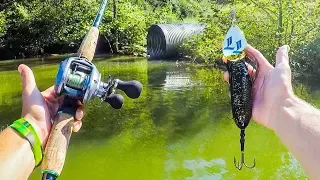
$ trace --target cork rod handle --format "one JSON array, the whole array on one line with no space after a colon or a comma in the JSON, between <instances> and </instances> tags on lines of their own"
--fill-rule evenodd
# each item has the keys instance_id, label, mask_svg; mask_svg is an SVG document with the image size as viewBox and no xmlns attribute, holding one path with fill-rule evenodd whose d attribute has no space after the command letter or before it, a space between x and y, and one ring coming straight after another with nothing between
<instances>
[{"instance_id":1,"label":"cork rod handle","mask_svg":"<svg viewBox=\"0 0 320 180\"><path fill-rule=\"evenodd\" d=\"M91 62L93 59L95 52L99 35L99 31L97 27L91 27L88 32L84 38L80 47L78 50L77 54L79 57L83 57L87 59L87 60Z\"/></svg>"},{"instance_id":2,"label":"cork rod handle","mask_svg":"<svg viewBox=\"0 0 320 180\"><path fill-rule=\"evenodd\" d=\"M57 115L51 131L47 144L45 151L45 157L43 160L41 168L44 173L46 173L46 171L53 171L50 173L56 174L56 176L59 176L63 168L69 143L72 131L74 120L73 116L72 116L68 114L62 113Z\"/></svg>"}]
</instances>

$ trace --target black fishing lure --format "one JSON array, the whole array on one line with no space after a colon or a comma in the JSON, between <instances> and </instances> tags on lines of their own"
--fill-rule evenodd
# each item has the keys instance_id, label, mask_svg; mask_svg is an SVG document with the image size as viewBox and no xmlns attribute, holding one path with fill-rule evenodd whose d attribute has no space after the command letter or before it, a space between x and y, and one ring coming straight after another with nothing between
<instances>
[{"instance_id":1,"label":"black fishing lure","mask_svg":"<svg viewBox=\"0 0 320 180\"><path fill-rule=\"evenodd\" d=\"M252 89L255 78L257 74L258 66L257 68L258 62L254 58L249 58L246 52L247 44L246 38L240 28L235 24L236 20L236 13L234 8L231 15L232 17L232 25L228 31L225 37L223 44L223 60L227 67L229 74L229 80L231 100L232 112L234 121L241 131L240 133L241 155L241 160L238 164L236 161L236 158L234 158L234 163L236 168L241 170L244 165L248 168L253 168L255 165L255 158L253 166L249 166L245 163L244 156L245 133L245 129L248 125L252 116L252 108L253 104ZM252 71L248 72L250 68Z\"/></svg>"},{"instance_id":2,"label":"black fishing lure","mask_svg":"<svg viewBox=\"0 0 320 180\"><path fill-rule=\"evenodd\" d=\"M252 114L252 98L251 93L253 81L249 74L247 66L244 60L240 60L238 61L227 61L227 69L229 73L229 79L231 99L232 111L235 123L241 129L245 129L248 125L250 121ZM247 56L244 57L247 58Z\"/></svg>"},{"instance_id":3,"label":"black fishing lure","mask_svg":"<svg viewBox=\"0 0 320 180\"><path fill-rule=\"evenodd\" d=\"M234 61L227 61L226 63L227 69L229 73L229 80L231 100L232 112L234 121L238 127L241 131L240 135L241 153L241 162L236 163L236 158L234 158L234 163L236 167L240 170L242 169L243 165L249 168L253 168L255 165L255 158L254 163L251 167L247 165L244 160L244 153L245 133L245 129L248 125L252 116L252 88L254 81L254 76L250 75L248 68L248 64L252 66L251 60L246 56L240 60ZM257 68L254 65L253 68Z\"/></svg>"}]
</instances>

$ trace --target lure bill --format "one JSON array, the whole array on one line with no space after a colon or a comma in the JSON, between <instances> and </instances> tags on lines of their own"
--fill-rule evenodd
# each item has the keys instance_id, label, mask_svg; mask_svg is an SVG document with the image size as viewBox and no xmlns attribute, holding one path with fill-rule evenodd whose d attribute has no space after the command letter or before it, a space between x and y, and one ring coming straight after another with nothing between
<instances>
[{"instance_id":1,"label":"lure bill","mask_svg":"<svg viewBox=\"0 0 320 180\"><path fill-rule=\"evenodd\" d=\"M245 51L247 46L247 42L245 37L243 33L239 27L235 25L235 11L233 11L233 20L232 25L227 33L227 34L223 43L223 59L229 73L229 83L230 87L231 103L233 119L235 123L240 130L241 157L241 160L238 164L235 157L234 160L234 164L237 169L241 170L244 165L248 168L252 168L255 167L255 158L252 166L248 166L245 162L244 154L245 134L245 129L248 125L252 116L252 97L252 87L254 82L254 78L249 70L248 66L251 65L252 69L258 68L253 62L247 55Z\"/></svg>"}]
</instances>

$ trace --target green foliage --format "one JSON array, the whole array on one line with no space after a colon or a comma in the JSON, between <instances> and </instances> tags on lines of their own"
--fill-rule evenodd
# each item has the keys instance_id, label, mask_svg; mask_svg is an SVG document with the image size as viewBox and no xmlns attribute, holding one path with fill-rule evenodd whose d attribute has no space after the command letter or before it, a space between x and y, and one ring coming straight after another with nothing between
<instances>
[{"instance_id":1,"label":"green foliage","mask_svg":"<svg viewBox=\"0 0 320 180\"><path fill-rule=\"evenodd\" d=\"M85 33L90 24L89 23L88 19L93 19L96 10L97 4L94 2L84 0L72 2L73 1L65 1L58 3L55 1L48 1L45 3L35 0L27 3L15 1L8 3L4 7L4 12L6 15L6 32L3 36L3 43L5 54L11 58L15 57L36 56L40 54L43 55L46 48L54 45L59 44L61 48L70 46L68 45L73 43L73 41L78 41Z\"/></svg>"},{"instance_id":2,"label":"green foliage","mask_svg":"<svg viewBox=\"0 0 320 180\"><path fill-rule=\"evenodd\" d=\"M49 54L53 53L58 54L75 52L87 30L92 23L98 8L102 0L78 0L80 1L68 0L60 1L48 0L44 2L39 0L12 0L14 1L5 0L0 6L0 44L1 59L12 58L30 57ZM141 55L146 53L146 37L148 28L153 24L162 23L169 23L183 21L184 18L193 18L199 15L204 8L203 3L208 3L208 0L197 1L193 0L152 1L138 0L133 1L125 0L110 0L101 27L101 41L109 44L107 48L112 52L117 53L135 55Z\"/></svg>"},{"instance_id":3,"label":"green foliage","mask_svg":"<svg viewBox=\"0 0 320 180\"><path fill-rule=\"evenodd\" d=\"M308 102L312 102L311 94L310 90L308 90L306 86L302 84L296 84L298 85L294 85L294 94L300 98Z\"/></svg>"},{"instance_id":4,"label":"green foliage","mask_svg":"<svg viewBox=\"0 0 320 180\"><path fill-rule=\"evenodd\" d=\"M116 4L116 9L109 9L105 18L105 24L104 22L100 30L109 41L113 42L113 46L118 48L114 50L119 53L126 54L131 54L136 55L140 54L145 53L146 42L145 38L147 34L147 30L149 26L157 21L167 22L172 21L176 19L174 15L170 14L165 8L160 8L152 11L150 7L146 5L145 8L147 9L141 9L140 5L138 5L133 2L125 0L120 1L112 2ZM157 18L155 17L162 15L162 18Z\"/></svg>"},{"instance_id":5,"label":"green foliage","mask_svg":"<svg viewBox=\"0 0 320 180\"><path fill-rule=\"evenodd\" d=\"M41 17L41 21L45 22L48 26L48 29L56 39L54 40L63 41L73 41L82 37L83 37L92 23L93 19L95 16L97 9L99 5L95 0L82 0L78 1L63 1L57 5L55 0L45 4L39 2L38 6L40 10L34 16Z\"/></svg>"},{"instance_id":6,"label":"green foliage","mask_svg":"<svg viewBox=\"0 0 320 180\"><path fill-rule=\"evenodd\" d=\"M221 57L221 48L223 39L226 31L228 27L227 24L228 19L227 11L223 9L218 5L215 4L211 6L212 13L207 15L202 16L201 21L207 24L205 31L202 35L193 37L183 44L181 48L184 50L183 53L185 57L193 61L203 61L209 63Z\"/></svg>"},{"instance_id":7,"label":"green foliage","mask_svg":"<svg viewBox=\"0 0 320 180\"><path fill-rule=\"evenodd\" d=\"M5 19L6 21L5 16L4 12L0 12L0 38L5 32ZM1 43L0 45L1 47Z\"/></svg>"},{"instance_id":8,"label":"green foliage","mask_svg":"<svg viewBox=\"0 0 320 180\"><path fill-rule=\"evenodd\" d=\"M246 8L240 9L240 12L245 12L240 19L240 25L244 30L249 42L262 51L265 56L269 59L272 64L275 62L275 54L278 47L287 43L291 48L291 65L294 72L294 77L299 79L305 82L306 79L313 81L320 75L320 71L316 68L319 67L318 55L320 51L318 43L320 26L319 22L320 12L320 1L316 0L312 2L281 0L270 2L266 0L259 1L250 1ZM241 11L248 8L251 11ZM261 13L257 12L258 9Z\"/></svg>"},{"instance_id":9,"label":"green foliage","mask_svg":"<svg viewBox=\"0 0 320 180\"><path fill-rule=\"evenodd\" d=\"M320 72L320 68L319 70L320 64L320 36L319 36L307 45L303 45L298 48L297 49L292 56L291 61L291 65L294 72L293 74L295 79L302 83L304 83L313 86L317 84L319 84L320 80L319 78Z\"/></svg>"},{"instance_id":10,"label":"green foliage","mask_svg":"<svg viewBox=\"0 0 320 180\"><path fill-rule=\"evenodd\" d=\"M213 3L211 7L211 13L206 15L202 15L200 21L208 25L203 35L191 39L186 43L182 47L185 57L193 61L203 61L207 63L212 63L222 58L222 41L228 29L231 25L231 9L236 7L237 24L243 31L247 39L248 43L259 49L273 65L275 62L275 54L278 47L287 43L291 48L291 64L295 73L294 77L302 79L310 78L311 81L315 81L320 76L319 65L320 52L319 39L320 26L319 22L320 12L320 1L318 0L308 2L302 1L280 0L275 1L265 0L253 1L255 0L248 0L246 1L240 1L229 3L217 4Z\"/></svg>"},{"instance_id":11,"label":"green foliage","mask_svg":"<svg viewBox=\"0 0 320 180\"><path fill-rule=\"evenodd\" d=\"M239 7L239 24L244 31L249 42L250 43L262 51L269 60L273 63L276 49L281 45L288 44L294 53L300 46L309 44L316 36L320 29L318 21L320 10L319 1L312 2L282 0L275 1L261 0L259 1L250 1L242 7Z\"/></svg>"},{"instance_id":12,"label":"green foliage","mask_svg":"<svg viewBox=\"0 0 320 180\"><path fill-rule=\"evenodd\" d=\"M244 32L249 43L261 51L273 65L275 60L275 53L278 47L284 44L289 44L291 48L291 64L295 73L294 77L300 80L307 78L312 82L317 80L320 73L318 69L320 49L319 44L320 34L320 0L306 1L279 0L275 1L265 0L226 1L194 0L110 0L101 26L101 40L105 43L103 47L108 51L120 54L145 55L147 30L152 24L186 22L190 21L203 23L207 25L205 31L202 35L191 38L181 46L185 60L205 62L209 64L221 59L222 55L221 45L227 31L231 24L230 9L236 7L237 15L237 24ZM5 0L0 6L0 47L1 59L26 57L44 55L53 53L58 54L75 52L79 46L81 41L92 22L99 6L100 0L81 0L77 1L69 0L59 1L49 0L45 2L38 0Z\"/></svg>"}]
</instances>

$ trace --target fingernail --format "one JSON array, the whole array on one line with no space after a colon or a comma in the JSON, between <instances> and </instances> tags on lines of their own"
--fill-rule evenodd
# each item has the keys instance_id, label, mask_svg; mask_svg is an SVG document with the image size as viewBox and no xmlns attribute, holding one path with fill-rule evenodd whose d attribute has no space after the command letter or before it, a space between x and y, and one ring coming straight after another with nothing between
<instances>
[{"instance_id":1,"label":"fingernail","mask_svg":"<svg viewBox=\"0 0 320 180\"><path fill-rule=\"evenodd\" d=\"M20 65L18 68L19 73L21 74L22 70Z\"/></svg>"},{"instance_id":2,"label":"fingernail","mask_svg":"<svg viewBox=\"0 0 320 180\"><path fill-rule=\"evenodd\" d=\"M282 49L286 51L287 52L291 51L290 50L290 47L287 45L282 46L280 49Z\"/></svg>"},{"instance_id":3,"label":"fingernail","mask_svg":"<svg viewBox=\"0 0 320 180\"><path fill-rule=\"evenodd\" d=\"M290 50L290 46L288 45L286 45L287 51L288 53Z\"/></svg>"}]
</instances>

